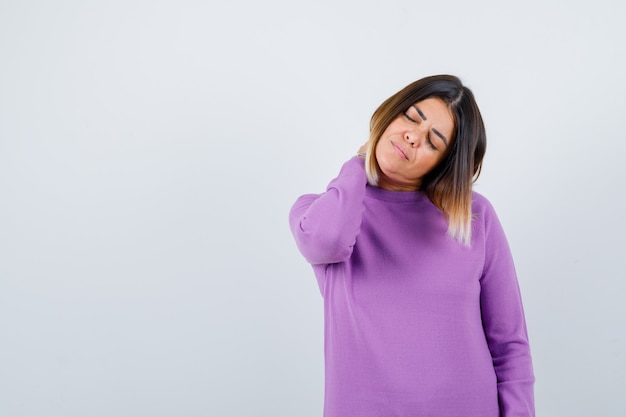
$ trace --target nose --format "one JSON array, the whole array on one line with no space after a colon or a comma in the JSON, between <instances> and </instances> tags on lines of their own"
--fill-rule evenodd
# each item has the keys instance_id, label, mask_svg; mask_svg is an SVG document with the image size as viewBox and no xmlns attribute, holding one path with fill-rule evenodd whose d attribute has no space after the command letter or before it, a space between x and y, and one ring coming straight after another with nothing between
<instances>
[{"instance_id":1,"label":"nose","mask_svg":"<svg viewBox=\"0 0 626 417\"><path fill-rule=\"evenodd\" d=\"M406 131L404 135L405 140L412 146L410 147L415 147L419 145L421 142L422 137L425 136L423 132L419 129L415 128L416 129L411 129Z\"/></svg>"}]
</instances>

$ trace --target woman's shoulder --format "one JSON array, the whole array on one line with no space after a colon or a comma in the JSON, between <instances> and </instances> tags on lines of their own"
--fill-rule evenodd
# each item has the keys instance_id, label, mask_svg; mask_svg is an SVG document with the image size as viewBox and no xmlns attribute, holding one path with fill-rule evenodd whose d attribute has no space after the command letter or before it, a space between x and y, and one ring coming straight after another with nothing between
<instances>
[{"instance_id":1,"label":"woman's shoulder","mask_svg":"<svg viewBox=\"0 0 626 417\"><path fill-rule=\"evenodd\" d=\"M491 206L491 204L487 197L476 191L472 191L472 201L473 205L482 206Z\"/></svg>"},{"instance_id":2,"label":"woman's shoulder","mask_svg":"<svg viewBox=\"0 0 626 417\"><path fill-rule=\"evenodd\" d=\"M483 195L475 191L472 191L472 213L477 214L482 213L495 216L495 211L493 206L489 199Z\"/></svg>"}]
</instances>

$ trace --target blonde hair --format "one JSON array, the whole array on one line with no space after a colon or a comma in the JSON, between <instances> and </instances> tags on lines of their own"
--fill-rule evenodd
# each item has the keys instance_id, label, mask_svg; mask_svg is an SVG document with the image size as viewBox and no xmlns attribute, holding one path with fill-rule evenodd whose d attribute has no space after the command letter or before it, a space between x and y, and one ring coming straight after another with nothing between
<instances>
[{"instance_id":1,"label":"blonde hair","mask_svg":"<svg viewBox=\"0 0 626 417\"><path fill-rule=\"evenodd\" d=\"M486 134L481 114L471 91L461 83L459 78L449 75L436 75L415 81L387 99L375 110L370 122L370 136L367 148L365 166L369 184L377 186L381 171L375 156L375 149L383 133L392 121L408 109L414 103L433 97L443 100L449 108L454 120L454 133L451 144L444 157L438 165L421 179L420 189L446 216L448 224L448 234L465 246L471 245L472 202L472 186L480 174L483 158L486 148Z\"/></svg>"}]
</instances>

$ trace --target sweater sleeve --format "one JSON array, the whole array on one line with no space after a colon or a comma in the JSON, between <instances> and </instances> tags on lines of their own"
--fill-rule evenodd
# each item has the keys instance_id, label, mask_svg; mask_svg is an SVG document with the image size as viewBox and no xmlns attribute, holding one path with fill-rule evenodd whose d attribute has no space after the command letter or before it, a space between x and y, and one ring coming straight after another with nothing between
<instances>
[{"instance_id":1,"label":"sweater sleeve","mask_svg":"<svg viewBox=\"0 0 626 417\"><path fill-rule=\"evenodd\" d=\"M299 197L291 208L289 216L290 226L298 248L308 262L314 265L336 263L348 259L352 252L361 223L367 179L364 168L364 159L355 157L346 162L342 167L338 176L330 182L325 193L321 194L309 194Z\"/></svg>"},{"instance_id":2,"label":"sweater sleeve","mask_svg":"<svg viewBox=\"0 0 626 417\"><path fill-rule=\"evenodd\" d=\"M498 394L501 417L534 417L534 377L528 337L520 291L512 258L506 238L500 223L491 205L487 203L484 208L485 224L485 264L481 282L481 308L483 324L497 379Z\"/></svg>"}]
</instances>

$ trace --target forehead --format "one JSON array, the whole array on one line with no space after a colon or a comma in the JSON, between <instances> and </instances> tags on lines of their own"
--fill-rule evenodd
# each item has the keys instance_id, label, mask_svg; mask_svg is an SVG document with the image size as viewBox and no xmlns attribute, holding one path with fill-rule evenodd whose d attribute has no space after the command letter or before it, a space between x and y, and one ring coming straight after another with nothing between
<instances>
[{"instance_id":1,"label":"forehead","mask_svg":"<svg viewBox=\"0 0 626 417\"><path fill-rule=\"evenodd\" d=\"M452 120L452 114L448 106L442 99L436 98L428 98L415 103L410 107L415 107L423 112L425 116L429 119L431 118L448 119Z\"/></svg>"},{"instance_id":2,"label":"forehead","mask_svg":"<svg viewBox=\"0 0 626 417\"><path fill-rule=\"evenodd\" d=\"M442 99L436 98L428 98L414 103L409 109L409 111L421 112L420 116L425 118L438 128L444 130L452 131L454 127L454 116L447 104Z\"/></svg>"}]
</instances>

